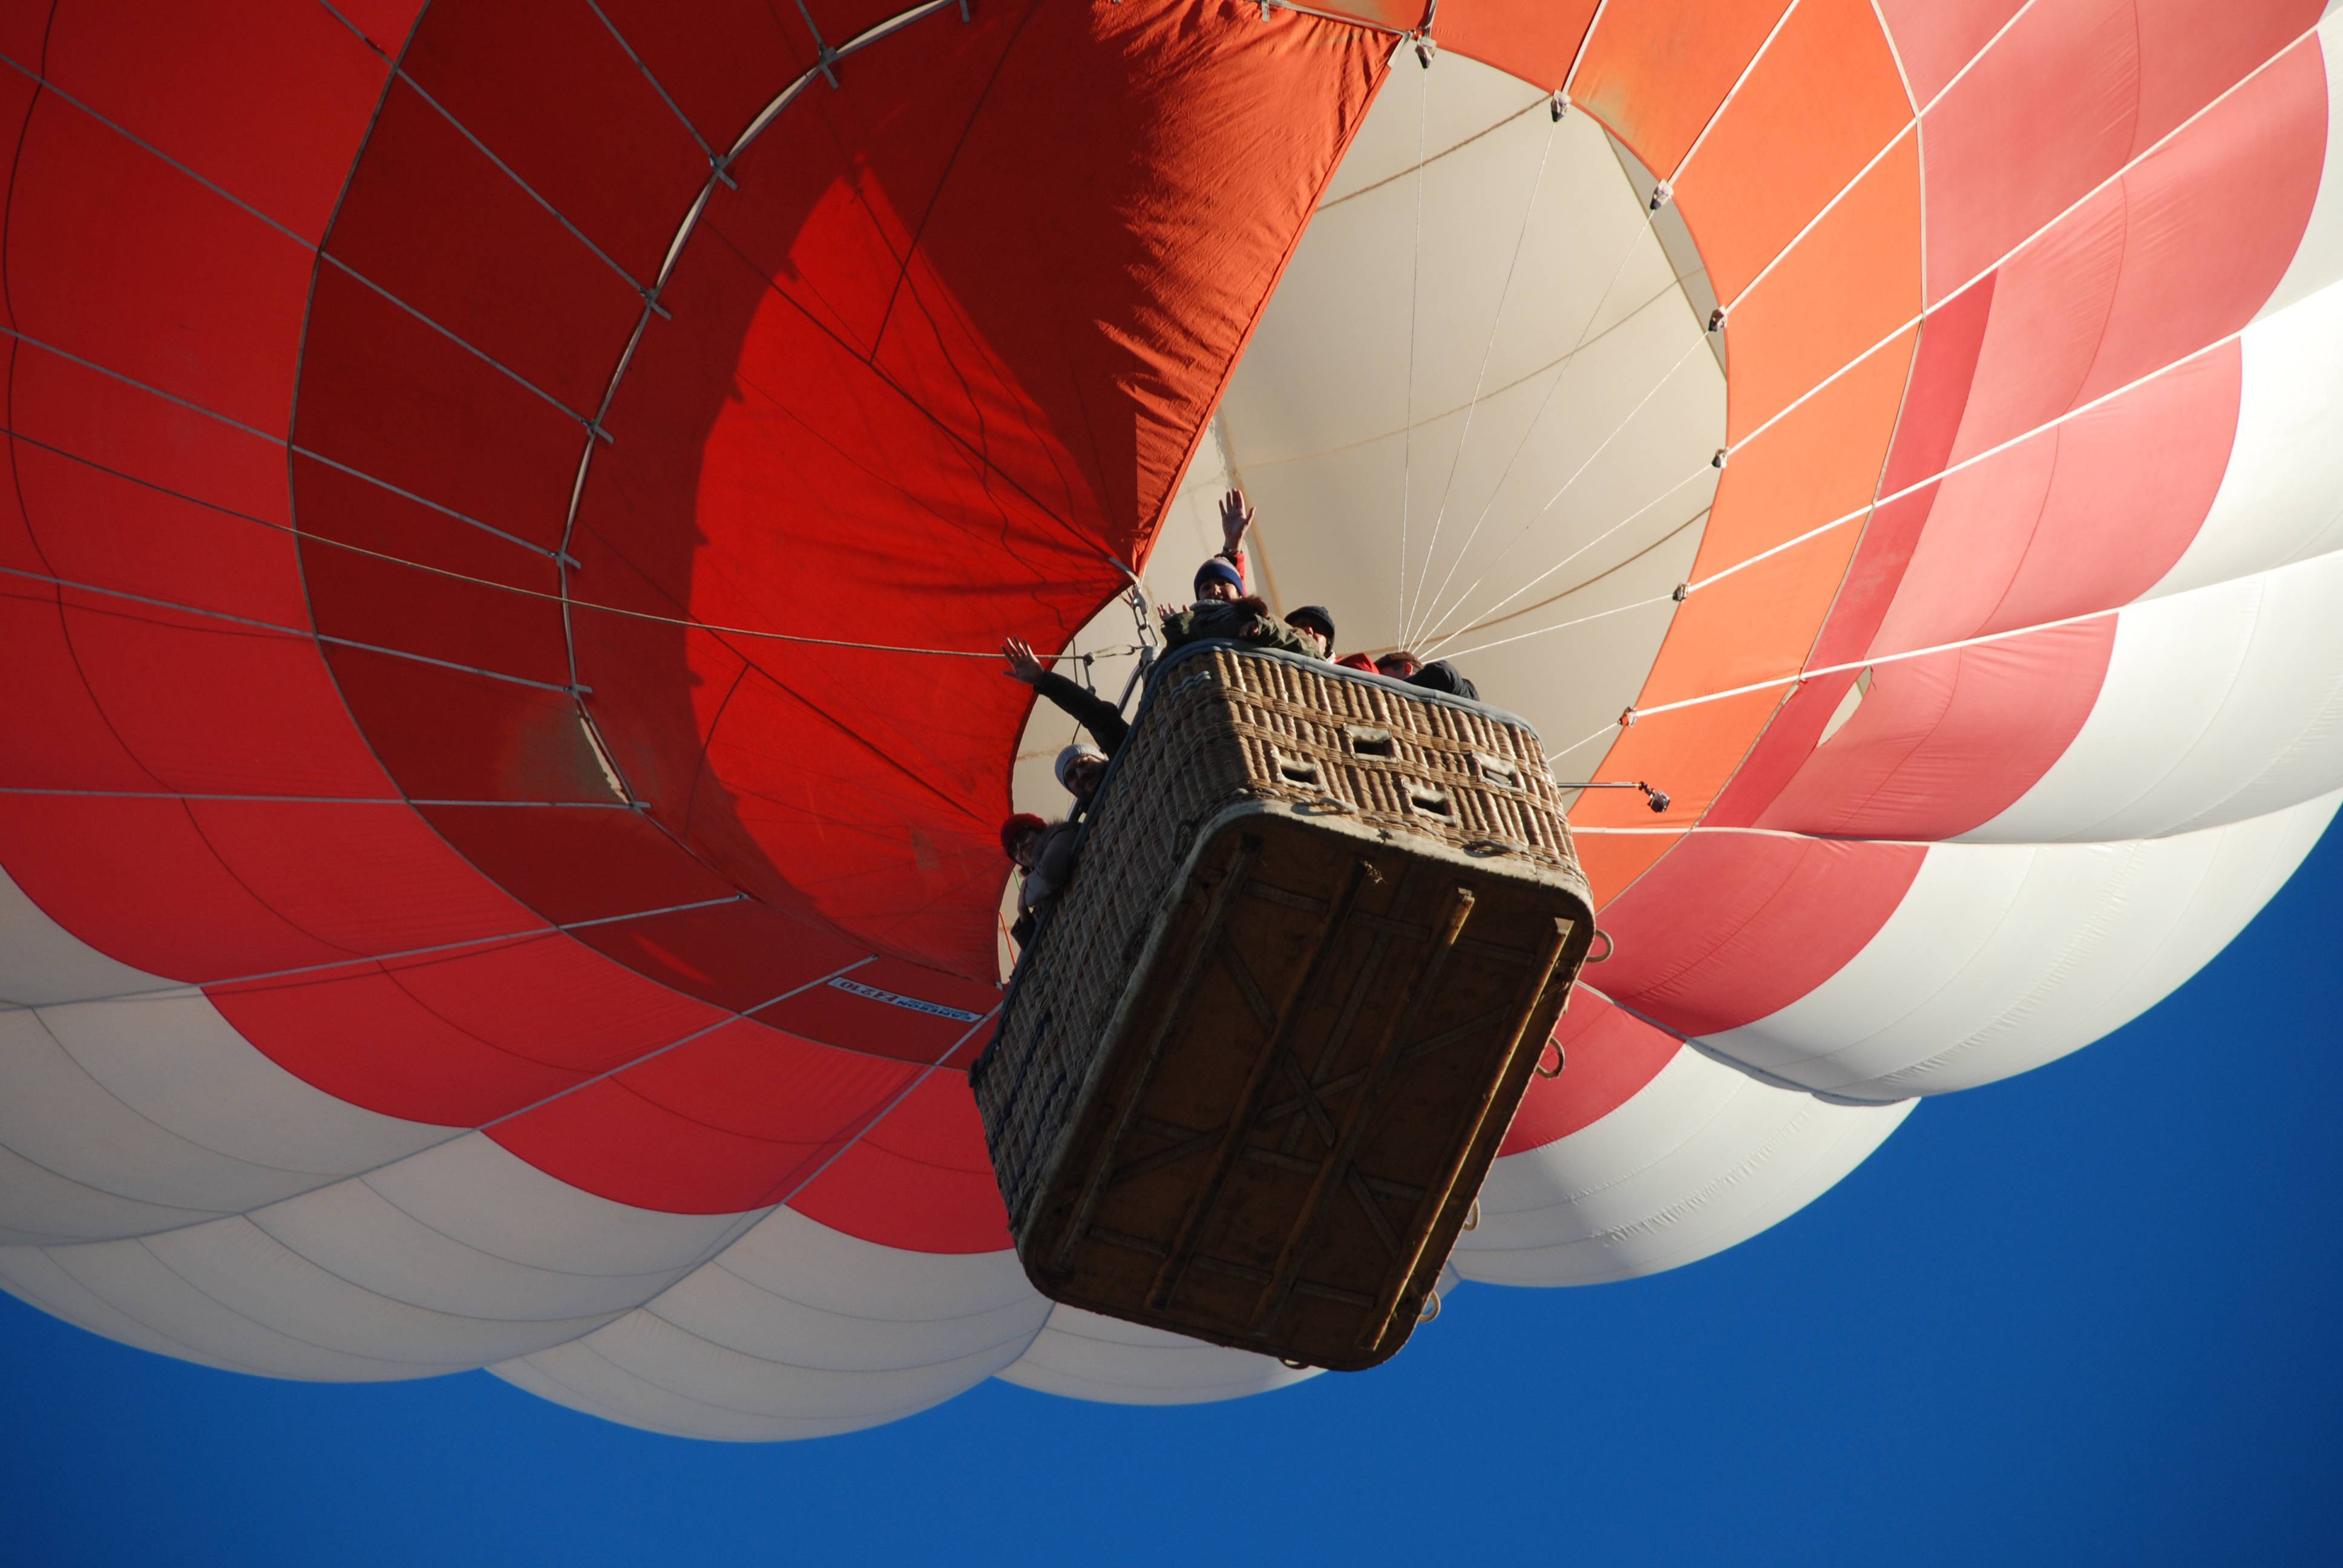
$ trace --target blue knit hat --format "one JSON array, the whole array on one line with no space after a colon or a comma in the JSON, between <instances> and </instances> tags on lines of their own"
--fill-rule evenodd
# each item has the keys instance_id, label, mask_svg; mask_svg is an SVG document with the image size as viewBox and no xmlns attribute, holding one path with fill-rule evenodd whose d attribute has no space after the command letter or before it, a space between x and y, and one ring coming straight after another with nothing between
<instances>
[{"instance_id":1,"label":"blue knit hat","mask_svg":"<svg viewBox=\"0 0 2343 1568\"><path fill-rule=\"evenodd\" d=\"M1242 595L1245 588L1242 577L1233 563L1222 556L1215 555L1206 559L1197 569L1192 587L1200 595L1207 583L1215 580L1227 583Z\"/></svg>"}]
</instances>

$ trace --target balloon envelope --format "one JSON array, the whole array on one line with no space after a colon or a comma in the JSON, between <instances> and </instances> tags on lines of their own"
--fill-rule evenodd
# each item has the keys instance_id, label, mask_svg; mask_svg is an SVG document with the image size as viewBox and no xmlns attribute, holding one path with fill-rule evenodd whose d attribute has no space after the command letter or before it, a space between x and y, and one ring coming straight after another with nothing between
<instances>
[{"instance_id":1,"label":"balloon envelope","mask_svg":"<svg viewBox=\"0 0 2343 1568\"><path fill-rule=\"evenodd\" d=\"M1438 650L1543 729L1564 777L1654 783L1671 804L1589 790L1573 814L1616 945L1558 1031L1570 1065L1523 1106L1451 1279L1583 1283L1674 1267L1755 1234L1845 1176L1925 1094L1995 1081L2081 1046L2150 1006L2237 932L2318 837L2343 790L2343 634L2337 631L2343 215L2331 186L2335 27L2306 3L1448 0L1428 69L1401 43L1414 7L883 4L511 0L170 6L67 0L0 24L11 480L0 501L11 702L0 713L0 1284L63 1318L162 1353L277 1376L395 1379L475 1366L614 1420L711 1438L804 1437L893 1420L994 1375L1071 1396L1153 1403L1233 1396L1293 1381L1277 1363L1050 1307L1017 1268L963 1076L998 1002L1001 817L1052 801L1046 764L1070 727L1001 675L1000 638L1097 652L1092 678L1119 686L1132 580L1177 603L1232 483L1261 508L1252 566L1272 603L1330 606L1349 648Z\"/></svg>"}]
</instances>

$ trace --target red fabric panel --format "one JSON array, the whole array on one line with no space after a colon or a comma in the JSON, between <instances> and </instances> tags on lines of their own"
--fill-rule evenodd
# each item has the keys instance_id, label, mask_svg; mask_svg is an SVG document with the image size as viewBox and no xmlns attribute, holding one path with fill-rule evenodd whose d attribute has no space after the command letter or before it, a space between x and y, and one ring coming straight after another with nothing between
<instances>
[{"instance_id":1,"label":"red fabric panel","mask_svg":"<svg viewBox=\"0 0 2343 1568\"><path fill-rule=\"evenodd\" d=\"M318 456L512 536L552 549L560 538L586 430L582 424L379 294L334 267L320 267L301 356L301 396L296 440Z\"/></svg>"},{"instance_id":2,"label":"red fabric panel","mask_svg":"<svg viewBox=\"0 0 2343 1568\"><path fill-rule=\"evenodd\" d=\"M751 1211L784 1201L800 1189L902 1093L921 1070L805 1042L744 1021L729 1025L649 1061L514 1118L489 1131L501 1145L551 1175L613 1201L667 1211L712 1213Z\"/></svg>"},{"instance_id":3,"label":"red fabric panel","mask_svg":"<svg viewBox=\"0 0 2343 1568\"><path fill-rule=\"evenodd\" d=\"M442 835L491 878L551 922L569 923L736 896L732 887L679 849L673 840L637 812L621 809L498 807L458 808L431 807L422 813Z\"/></svg>"},{"instance_id":4,"label":"red fabric panel","mask_svg":"<svg viewBox=\"0 0 2343 1568\"><path fill-rule=\"evenodd\" d=\"M66 104L46 96L35 107L20 154L6 229L8 292L18 328L37 340L274 436L287 429L291 407L294 362L312 256L305 247Z\"/></svg>"},{"instance_id":5,"label":"red fabric panel","mask_svg":"<svg viewBox=\"0 0 2343 1568\"><path fill-rule=\"evenodd\" d=\"M1581 984L1553 1035L1564 1052L1564 1067L1557 1078L1534 1077L1499 1151L1501 1156L1544 1147L1603 1119L1645 1088L1684 1047L1676 1038L1614 1006L1606 998Z\"/></svg>"},{"instance_id":6,"label":"red fabric panel","mask_svg":"<svg viewBox=\"0 0 2343 1568\"><path fill-rule=\"evenodd\" d=\"M527 910L480 878L407 808L388 806L197 800L187 803L187 812L206 842L243 887L286 920L347 953L374 954L484 938L527 929L533 923Z\"/></svg>"},{"instance_id":7,"label":"red fabric panel","mask_svg":"<svg viewBox=\"0 0 2343 1568\"><path fill-rule=\"evenodd\" d=\"M0 51L27 68L38 69L45 51L45 39L52 25L55 3L17 5L0 10Z\"/></svg>"},{"instance_id":8,"label":"red fabric panel","mask_svg":"<svg viewBox=\"0 0 2343 1568\"><path fill-rule=\"evenodd\" d=\"M2328 121L2325 72L2317 43L2306 42L2220 104L2123 177L2121 188L2127 234L2121 278L2108 293L2103 342L2075 397L2078 403L2102 396L2243 327L2270 297L2300 246L2321 181ZM2029 254L2005 269L2004 297L2019 293L2034 259Z\"/></svg>"},{"instance_id":9,"label":"red fabric panel","mask_svg":"<svg viewBox=\"0 0 2343 1568\"><path fill-rule=\"evenodd\" d=\"M289 527L285 448L277 440L243 431L28 344L16 343L12 355L7 417L11 431L138 479L243 516Z\"/></svg>"},{"instance_id":10,"label":"red fabric panel","mask_svg":"<svg viewBox=\"0 0 2343 1568\"><path fill-rule=\"evenodd\" d=\"M1926 106L2025 4L2025 0L1880 0L1880 12L1894 40L1899 61L1919 106Z\"/></svg>"},{"instance_id":11,"label":"red fabric panel","mask_svg":"<svg viewBox=\"0 0 2343 1568\"><path fill-rule=\"evenodd\" d=\"M722 625L975 652L1008 631L1061 640L1121 579L1106 555L1134 556L1306 208L1362 110L1378 58L1359 36L1302 17L1212 22L1185 35L1159 15L1047 8L905 31L855 60L871 91L809 93L794 102L739 166L739 193L719 192L665 295L676 319L654 324L628 370L580 509L581 593ZM1007 806L1002 756L1024 704L985 661L884 655L706 636L590 613L577 618L581 667L621 768L665 821L758 897L810 896L825 917L880 944L989 980L1000 866L992 834ZM1202 205L1257 214L1232 249L1185 226ZM1068 210L1055 194L1074 187L1118 194ZM1030 281L1044 270L1059 283L1043 311ZM1127 411L1107 418L1100 388L1112 388ZM669 526L676 514L695 516L699 539ZM1109 326L1146 314L1145 337Z\"/></svg>"},{"instance_id":12,"label":"red fabric panel","mask_svg":"<svg viewBox=\"0 0 2343 1568\"><path fill-rule=\"evenodd\" d=\"M2241 352L2234 340L2155 380L1947 477L1938 488L1898 594L1872 645L1880 653L1912 649L2113 608L2139 597L2172 567L2201 527L2230 458L2241 383Z\"/></svg>"},{"instance_id":13,"label":"red fabric panel","mask_svg":"<svg viewBox=\"0 0 2343 1568\"><path fill-rule=\"evenodd\" d=\"M402 807L36 797L15 797L0 819L0 862L35 903L85 942L132 966L180 980L206 982L527 930L535 923L527 913L482 883Z\"/></svg>"},{"instance_id":14,"label":"red fabric panel","mask_svg":"<svg viewBox=\"0 0 2343 1568\"><path fill-rule=\"evenodd\" d=\"M640 295L412 89L401 84L390 93L334 224L327 252L405 305L551 396L581 418L594 415L641 307ZM691 190L680 185L661 202L670 230L689 199ZM342 324L327 317L311 330L333 337ZM582 433L570 438L573 467Z\"/></svg>"},{"instance_id":15,"label":"red fabric panel","mask_svg":"<svg viewBox=\"0 0 2343 1568\"><path fill-rule=\"evenodd\" d=\"M1003 1225L961 1080L946 1070L854 1148L928 1062L972 1055L987 1012L1005 760L1024 702L991 663L823 649L576 611L587 698L651 811L620 810L577 709L560 607L497 587L560 590L544 549L560 543L587 431L515 377L584 410L598 403L640 307L627 286L409 87L394 86L362 152L384 65L322 6L279 24L259 1L128 37L89 6L87 90L123 100L170 152L307 235L320 230L357 161L327 246L367 281L311 263L296 242L59 104L31 110L5 260L26 330L269 434L296 424L299 554L280 446L36 352L11 348L9 427L90 463L12 442L5 560L396 651L384 652L54 592L25 579L0 598L28 740L7 765L61 786L575 802L593 809L23 798L0 817L0 859L69 930L155 973L213 982L219 1006L272 1059L357 1104L452 1127L521 1113L498 1134L544 1169L624 1201L720 1212L782 1201L846 1151L809 1204L859 1234L940 1251L998 1248ZM1226 375L1382 70L1380 41L1307 16L987 5L971 26L941 15L841 65L858 91L815 90L779 121L696 237L591 469L573 588L587 601L798 634L952 648L1071 629L1138 560ZM702 156L656 90L582 0L441 1L407 65L498 158L628 266L649 275L706 177ZM699 115L744 122L784 83L793 24L695 33L621 5ZM378 48L397 49L415 8L387 2L346 13ZM833 43L900 7L849 0L816 7ZM963 979L836 934L833 922L969 970ZM740 1019L643 1061L728 1011L766 1007L788 1032ZM519 940L545 918L608 922ZM199 68L156 76L174 50Z\"/></svg>"},{"instance_id":16,"label":"red fabric panel","mask_svg":"<svg viewBox=\"0 0 2343 1568\"><path fill-rule=\"evenodd\" d=\"M317 627L334 636L548 683L567 684L569 675L558 594L561 576L552 558L311 459L296 457L304 532L346 542L356 549L322 546L305 537L301 546L301 575ZM437 568L429 572L399 564L407 560ZM495 583L528 591L507 592Z\"/></svg>"},{"instance_id":17,"label":"red fabric panel","mask_svg":"<svg viewBox=\"0 0 2343 1568\"><path fill-rule=\"evenodd\" d=\"M809 66L811 57L791 8L787 20L764 0L693 0L694 28L678 27L674 7L664 0L599 0L600 9L659 84L716 152L725 155L780 88ZM723 40L721 48L706 46L710 38Z\"/></svg>"},{"instance_id":18,"label":"red fabric panel","mask_svg":"<svg viewBox=\"0 0 2343 1568\"><path fill-rule=\"evenodd\" d=\"M344 699L401 793L417 799L579 801L607 806L616 799L584 732L576 702L569 695L357 648L328 647L325 653Z\"/></svg>"},{"instance_id":19,"label":"red fabric panel","mask_svg":"<svg viewBox=\"0 0 2343 1568\"><path fill-rule=\"evenodd\" d=\"M496 0L495 4L435 5L425 13L403 60L404 72L533 191L647 288L695 194L708 176L709 166L688 134L585 0ZM667 26L677 26L682 15L670 11Z\"/></svg>"},{"instance_id":20,"label":"red fabric panel","mask_svg":"<svg viewBox=\"0 0 2343 1568\"><path fill-rule=\"evenodd\" d=\"M1761 1019L1805 995L1838 970L1870 940L1900 902L1926 853L1921 846L1804 839L1752 833L1694 832L1609 906L1604 921L1618 950L1600 973L1605 992L1615 1000L1688 1036L1713 1033Z\"/></svg>"},{"instance_id":21,"label":"red fabric panel","mask_svg":"<svg viewBox=\"0 0 2343 1568\"><path fill-rule=\"evenodd\" d=\"M2069 747L2097 699L2113 645L2117 618L2108 616L2008 640L1876 667L1871 689L1842 729L1819 749L1758 819L1760 826L1820 834L1936 840L1972 829L2016 802Z\"/></svg>"},{"instance_id":22,"label":"red fabric panel","mask_svg":"<svg viewBox=\"0 0 2343 1568\"><path fill-rule=\"evenodd\" d=\"M929 1076L789 1202L790 1207L836 1230L883 1245L933 1253L968 1253L1003 1251L1013 1245L983 1138L981 1121L962 1075L938 1070Z\"/></svg>"},{"instance_id":23,"label":"red fabric panel","mask_svg":"<svg viewBox=\"0 0 2343 1568\"><path fill-rule=\"evenodd\" d=\"M285 627L306 628L308 616L290 533L124 477L96 463L21 440L12 444L16 483L11 503L21 498L28 552L6 561L56 578ZM117 599L115 609L136 616L146 612Z\"/></svg>"},{"instance_id":24,"label":"red fabric panel","mask_svg":"<svg viewBox=\"0 0 2343 1568\"><path fill-rule=\"evenodd\" d=\"M2318 0L2286 0L2243 19L2235 6L2199 0L2143 7L2134 0L2077 0L2075 5L2033 6L1928 116L1925 131L1929 174L1928 284L1934 299L1965 284L2271 54L2274 40L2295 36L2317 18ZM2271 211L2246 217L2250 228L2291 218L2297 226L2282 252L2290 257L2303 212L2286 200L2295 165L2307 156L2315 173L2324 134L2299 145L2271 145L2274 162L2250 180L2231 179L2228 193L2204 192L2217 210L2266 205ZM2216 116L2233 120L2215 145L2238 135L2235 99ZM2271 88L2266 76L2239 97L2257 95ZM2248 279L2256 256L2241 246ZM2315 73L2316 45L2303 51Z\"/></svg>"},{"instance_id":25,"label":"red fabric panel","mask_svg":"<svg viewBox=\"0 0 2343 1568\"><path fill-rule=\"evenodd\" d=\"M2242 6L2230 0L2135 0L2141 80L2133 152L2143 151L2217 95L2291 45L2318 23L2328 0L2262 0Z\"/></svg>"},{"instance_id":26,"label":"red fabric panel","mask_svg":"<svg viewBox=\"0 0 2343 1568\"><path fill-rule=\"evenodd\" d=\"M567 685L569 674L559 602L551 598L529 598L484 584L469 583L354 551L304 547L304 573L317 627L330 636L552 685ZM552 561L535 556L532 588L544 595L557 594L560 580ZM487 551L503 542L473 529ZM393 505L400 498L381 491Z\"/></svg>"},{"instance_id":27,"label":"red fabric panel","mask_svg":"<svg viewBox=\"0 0 2343 1568\"><path fill-rule=\"evenodd\" d=\"M1950 462L1971 396L1996 295L1997 275L1931 311L1923 323L1919 344L1881 487L1884 494L1895 495L1939 476Z\"/></svg>"},{"instance_id":28,"label":"red fabric panel","mask_svg":"<svg viewBox=\"0 0 2343 1568\"><path fill-rule=\"evenodd\" d=\"M754 901L744 900L722 905L584 928L575 933L578 939L629 968L678 990L729 1010L746 1012L773 1003L784 995L869 957L868 949L825 929L790 919ZM841 1047L860 1050L860 1040L839 1040Z\"/></svg>"},{"instance_id":29,"label":"red fabric panel","mask_svg":"<svg viewBox=\"0 0 2343 1568\"><path fill-rule=\"evenodd\" d=\"M386 798L393 791L352 728L310 641L216 618L182 614L112 598L65 590L64 618L75 668L113 734L164 789L188 792Z\"/></svg>"},{"instance_id":30,"label":"red fabric panel","mask_svg":"<svg viewBox=\"0 0 2343 1568\"><path fill-rule=\"evenodd\" d=\"M176 161L313 242L322 235L387 75L384 63L317 0L245 0L199 5L157 5L151 0L67 0L55 8L44 73L53 84ZM128 212L140 206L110 193Z\"/></svg>"},{"instance_id":31,"label":"red fabric panel","mask_svg":"<svg viewBox=\"0 0 2343 1568\"><path fill-rule=\"evenodd\" d=\"M984 1020L1000 999L996 985L977 983L894 959L880 958L759 1012L759 1020L809 1039L848 1046L917 1063L963 1069L984 1048L991 1025ZM910 1002L950 1010L950 1013L923 1011Z\"/></svg>"},{"instance_id":32,"label":"red fabric panel","mask_svg":"<svg viewBox=\"0 0 2343 1568\"><path fill-rule=\"evenodd\" d=\"M720 1023L724 1014L632 974L565 937L548 936L208 990L209 998L256 1048L316 1087L382 1114L452 1126L478 1126Z\"/></svg>"},{"instance_id":33,"label":"red fabric panel","mask_svg":"<svg viewBox=\"0 0 2343 1568\"><path fill-rule=\"evenodd\" d=\"M34 109L38 90L35 83L20 73L0 66L0 149L5 149L6 156L0 159L0 202L7 202L12 196L15 178L21 165L20 147ZM20 50L10 45L5 30L9 23L0 18L0 51L30 68L37 55L38 34L32 38L33 48ZM15 326L13 307L6 297L7 291L0 288L0 325Z\"/></svg>"},{"instance_id":34,"label":"red fabric panel","mask_svg":"<svg viewBox=\"0 0 2343 1568\"><path fill-rule=\"evenodd\" d=\"M1809 760L1832 715L1860 672L1848 670L1803 680L1792 690L1702 821L1707 827L1744 827L1755 825L1763 812Z\"/></svg>"},{"instance_id":35,"label":"red fabric panel","mask_svg":"<svg viewBox=\"0 0 2343 1568\"><path fill-rule=\"evenodd\" d=\"M401 52L417 16L428 0L337 0L335 8L365 34L367 40L385 55L395 57Z\"/></svg>"},{"instance_id":36,"label":"red fabric panel","mask_svg":"<svg viewBox=\"0 0 2343 1568\"><path fill-rule=\"evenodd\" d=\"M2109 608L2143 594L2179 557L2202 523L2230 457L2241 372L2236 333L2268 297L2300 241L2324 154L2325 88L2316 51L2307 46L2279 61L1928 321L1885 486L1898 491L2150 375L2117 398L1885 507L1875 515L1812 663L1837 664ZM1896 716L1892 749L1917 745L1918 711L1884 704L1810 764L1805 759L1828 708L1802 693L1755 752L1718 819L1906 833L1928 823L1974 826L2016 798L2065 749L2046 725L2079 726L2104 670L2103 628L2041 694L2009 689L2020 709L1991 728L2019 749L1925 763L1915 751L1885 784L1881 751L1855 761L1856 737ZM2087 7L2024 20L1937 113L1958 111L1942 136L1932 114L1927 148L1932 291L1943 293L1948 262L1935 247L1966 244L1959 230L2022 210L2037 225L2152 139L2129 132L2056 147L2013 176L2015 147L1983 136L1980 102L2033 90L2031 74L2128 58L2129 43L2089 34ZM2202 103L2237 77L2210 65L2186 75ZM1992 124L1995 137L2050 106L2020 106ZM1801 768L1795 796L1769 814L1765 804ZM1914 795L1925 777L1944 793L1931 805ZM1831 780L1858 791L1855 799L1825 800ZM1965 708L1989 661L1972 661ZM2129 77L2106 89L2129 105ZM2055 107L2072 135L2071 101ZM2159 65L2165 86L2184 77Z\"/></svg>"},{"instance_id":37,"label":"red fabric panel","mask_svg":"<svg viewBox=\"0 0 2343 1568\"><path fill-rule=\"evenodd\" d=\"M0 706L0 783L15 788L149 791L164 787L123 744L92 699L75 660L56 589L0 576L0 663L8 671L8 700Z\"/></svg>"}]
</instances>

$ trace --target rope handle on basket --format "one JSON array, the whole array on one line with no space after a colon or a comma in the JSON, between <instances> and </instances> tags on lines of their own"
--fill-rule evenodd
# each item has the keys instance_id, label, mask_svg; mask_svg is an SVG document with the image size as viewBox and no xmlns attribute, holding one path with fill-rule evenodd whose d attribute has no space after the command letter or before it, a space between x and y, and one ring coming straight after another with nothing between
<instances>
[{"instance_id":1,"label":"rope handle on basket","mask_svg":"<svg viewBox=\"0 0 2343 1568\"><path fill-rule=\"evenodd\" d=\"M1598 927L1593 935L1603 943L1603 952L1598 956L1590 951L1583 961L1591 964L1607 961L1615 953L1615 945L1610 933Z\"/></svg>"},{"instance_id":2,"label":"rope handle on basket","mask_svg":"<svg viewBox=\"0 0 2343 1568\"><path fill-rule=\"evenodd\" d=\"M1536 1076L1542 1079L1552 1080L1561 1076L1567 1062L1564 1050L1559 1042L1550 1037L1540 1049L1538 1060L1534 1069ZM1551 1070L1547 1070L1544 1060L1546 1047L1551 1047L1554 1056L1554 1065Z\"/></svg>"}]
</instances>

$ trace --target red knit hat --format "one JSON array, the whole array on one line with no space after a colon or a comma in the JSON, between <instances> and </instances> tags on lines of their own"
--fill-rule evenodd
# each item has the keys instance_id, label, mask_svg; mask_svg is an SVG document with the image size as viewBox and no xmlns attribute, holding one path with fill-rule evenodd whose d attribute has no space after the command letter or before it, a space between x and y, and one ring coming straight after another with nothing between
<instances>
[{"instance_id":1,"label":"red knit hat","mask_svg":"<svg viewBox=\"0 0 2343 1568\"><path fill-rule=\"evenodd\" d=\"M1013 860L1015 857L1015 846L1019 838L1028 831L1037 831L1046 828L1047 822L1040 816L1027 811L1011 815L1002 824L1000 835L1002 850Z\"/></svg>"}]
</instances>

